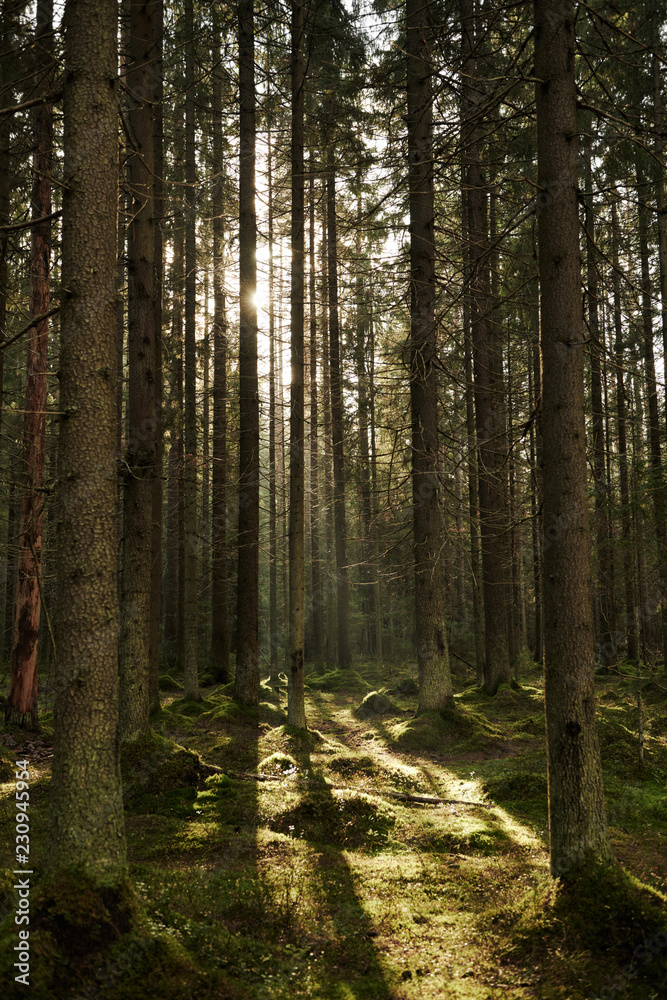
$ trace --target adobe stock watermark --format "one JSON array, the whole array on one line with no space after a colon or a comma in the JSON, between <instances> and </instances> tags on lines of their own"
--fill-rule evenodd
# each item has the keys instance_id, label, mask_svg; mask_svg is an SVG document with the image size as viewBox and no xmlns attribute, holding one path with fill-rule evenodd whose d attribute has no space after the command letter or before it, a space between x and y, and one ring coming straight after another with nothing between
<instances>
[{"instance_id":1,"label":"adobe stock watermark","mask_svg":"<svg viewBox=\"0 0 667 1000\"><path fill-rule=\"evenodd\" d=\"M18 961L13 962L17 971L15 981L29 987L30 963L29 927L30 919L30 877L34 872L26 866L30 865L29 854L30 849L29 798L29 782L30 778L29 761L17 759L15 767L16 790L15 861L20 867L12 873L18 877L13 887L18 896L15 917L15 924L18 929L18 944L13 947Z\"/></svg>"},{"instance_id":2,"label":"adobe stock watermark","mask_svg":"<svg viewBox=\"0 0 667 1000\"><path fill-rule=\"evenodd\" d=\"M624 967L600 992L589 1000L611 1000L624 992L630 982L639 976L641 969L647 966L653 959L667 948L667 927L657 933L651 940L635 948L633 954L633 961Z\"/></svg>"}]
</instances>

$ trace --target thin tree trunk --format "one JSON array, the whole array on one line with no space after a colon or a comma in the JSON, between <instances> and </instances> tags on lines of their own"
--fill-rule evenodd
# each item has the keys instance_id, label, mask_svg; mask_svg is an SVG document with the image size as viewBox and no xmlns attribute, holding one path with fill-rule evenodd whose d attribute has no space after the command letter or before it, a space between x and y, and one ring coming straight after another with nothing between
<instances>
[{"instance_id":1,"label":"thin tree trunk","mask_svg":"<svg viewBox=\"0 0 667 1000\"><path fill-rule=\"evenodd\" d=\"M557 878L584 865L591 856L609 858L610 854L595 715L590 555L585 436L584 377L584 338L580 282L577 153L577 99L575 77L574 5L570 0L535 0L535 61L538 144L538 230L543 366L544 524L545 695L548 759L551 874Z\"/></svg>"},{"instance_id":2,"label":"thin tree trunk","mask_svg":"<svg viewBox=\"0 0 667 1000\"><path fill-rule=\"evenodd\" d=\"M121 584L121 625L119 649L119 722L121 739L134 739L148 729L150 704L149 685L149 652L153 541L153 487L156 457L155 343L154 242L154 142L152 108L152 63L154 56L153 4L132 0L130 5L129 44L126 61L128 89L128 121L135 145L127 165L128 184L132 199L128 232L128 438L124 456L123 523L123 564Z\"/></svg>"},{"instance_id":3,"label":"thin tree trunk","mask_svg":"<svg viewBox=\"0 0 667 1000\"><path fill-rule=\"evenodd\" d=\"M441 708L453 699L445 626L444 582L440 558L443 536L438 477L438 432L436 358L434 206L433 180L432 75L427 37L426 14L421 0L406 0L406 13L408 176L410 227L410 375L413 519L413 546L415 597L415 630L419 676L419 711Z\"/></svg>"},{"instance_id":4,"label":"thin tree trunk","mask_svg":"<svg viewBox=\"0 0 667 1000\"><path fill-rule=\"evenodd\" d=\"M320 548L320 508L318 476L318 430L317 329L315 236L315 194L313 162L311 158L311 165L309 185L309 236L310 270L309 305L310 319L310 447L311 481L310 525L311 543L311 573L313 629L313 657L316 668L320 668L323 660L323 608L322 575Z\"/></svg>"},{"instance_id":5,"label":"thin tree trunk","mask_svg":"<svg viewBox=\"0 0 667 1000\"><path fill-rule=\"evenodd\" d=\"M153 7L153 60L152 73L154 81L153 130L154 167L153 187L154 207L154 315L156 448L155 453L155 472L152 491L152 546L149 649L149 703L151 710L159 706L160 630L163 564L162 547L164 448L163 425L163 360L162 323L164 268L164 249L163 228L164 202L163 70L163 45L164 17L163 0L155 0Z\"/></svg>"},{"instance_id":6,"label":"thin tree trunk","mask_svg":"<svg viewBox=\"0 0 667 1000\"><path fill-rule=\"evenodd\" d=\"M303 42L305 19L301 0L292 0L291 25L292 64L291 71L292 100L291 107L291 294L290 298L291 342L290 441L289 570L288 703L288 724L302 729L306 727L304 695L305 566L305 437L304 414L304 309L305 259L304 238L305 215L304 150L304 97L305 65Z\"/></svg>"},{"instance_id":7,"label":"thin tree trunk","mask_svg":"<svg viewBox=\"0 0 667 1000\"><path fill-rule=\"evenodd\" d=\"M323 184L322 243L322 359L324 460L324 490L326 521L326 664L332 668L336 661L335 592L334 583L334 529L332 429L330 379L330 363L328 309L329 292L328 287L327 217L326 180Z\"/></svg>"},{"instance_id":8,"label":"thin tree trunk","mask_svg":"<svg viewBox=\"0 0 667 1000\"><path fill-rule=\"evenodd\" d=\"M5 721L37 727L37 661L41 600L41 567L43 532L47 380L46 375L49 322L44 320L32 328L28 334L23 450L22 486L15 616L10 689L5 711ZM53 134L52 104L46 103L38 108L34 118L33 173L31 208L33 221L51 214L51 173ZM48 313L50 305L50 278L51 225L48 221L33 225L31 233L30 278L30 316L34 317ZM44 76L44 65L52 60L52 0L38 0L36 11L35 47L36 56L35 79L40 93L48 92L52 73Z\"/></svg>"},{"instance_id":9,"label":"thin tree trunk","mask_svg":"<svg viewBox=\"0 0 667 1000\"><path fill-rule=\"evenodd\" d=\"M253 0L240 0L238 7L240 133L239 239L240 311L239 348L239 396L240 400L238 574L237 603L237 662L234 693L237 700L247 704L258 703L259 696L258 596L259 575L259 404L257 358L256 261L255 168L255 105Z\"/></svg>"},{"instance_id":10,"label":"thin tree trunk","mask_svg":"<svg viewBox=\"0 0 667 1000\"><path fill-rule=\"evenodd\" d=\"M623 369L624 351L622 325L622 314L618 249L620 240L619 236L617 203L615 198L612 202L612 255L613 265L612 272L614 311L614 329L615 335L614 352L616 375L616 399L619 475L621 510L622 550L625 592L625 627L627 658L632 661L638 662L637 609L636 599L635 562L633 557L632 524L628 475L626 394Z\"/></svg>"},{"instance_id":11,"label":"thin tree trunk","mask_svg":"<svg viewBox=\"0 0 667 1000\"><path fill-rule=\"evenodd\" d=\"M212 527L212 589L211 606L212 620L210 660L215 682L226 684L229 679L229 629L228 612L226 483L227 479L227 322L225 293L223 159L222 114L222 82L220 69L213 77L213 167L214 175L213 198L213 291L214 295L213 338L214 357L213 388L212 490L211 505ZM218 8L213 8L214 53L216 60L221 54L221 29Z\"/></svg>"},{"instance_id":12,"label":"thin tree trunk","mask_svg":"<svg viewBox=\"0 0 667 1000\"><path fill-rule=\"evenodd\" d=\"M343 432L343 408L337 272L338 267L335 177L333 155L330 151L329 157L327 187L328 277L329 333L332 449L333 453L333 492L337 593L337 632L338 666L343 669L351 666L352 659L349 628L349 574L347 548L346 507Z\"/></svg>"},{"instance_id":13,"label":"thin tree trunk","mask_svg":"<svg viewBox=\"0 0 667 1000\"><path fill-rule=\"evenodd\" d=\"M604 427L598 297L598 273L595 241L592 184L592 151L590 135L585 150L585 180L586 184L585 203L588 327L590 338L590 361L593 445L593 463L595 491L597 590L597 616L599 624L596 636L596 642L601 665L607 667L617 662L613 627L613 593L611 585L611 543L608 518L608 488L605 464Z\"/></svg>"},{"instance_id":14,"label":"thin tree trunk","mask_svg":"<svg viewBox=\"0 0 667 1000\"><path fill-rule=\"evenodd\" d=\"M657 544L657 565L659 584L659 597L658 604L661 620L661 642L663 663L667 665L667 526L665 520L667 513L665 498L665 485L661 461L660 422L653 344L652 299L648 245L648 208L646 202L647 188L641 167L637 164L638 225L641 263L642 305L642 321L644 340L644 359L646 386L648 401L650 467L652 480L651 484Z\"/></svg>"}]
</instances>

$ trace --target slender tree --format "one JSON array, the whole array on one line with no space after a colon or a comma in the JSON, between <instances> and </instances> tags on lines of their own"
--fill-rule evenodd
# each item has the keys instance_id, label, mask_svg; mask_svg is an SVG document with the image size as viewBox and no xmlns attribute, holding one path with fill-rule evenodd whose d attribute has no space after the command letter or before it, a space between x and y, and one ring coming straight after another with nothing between
<instances>
[{"instance_id":1,"label":"slender tree","mask_svg":"<svg viewBox=\"0 0 667 1000\"><path fill-rule=\"evenodd\" d=\"M156 421L154 223L154 143L152 110L154 42L153 4L134 0L129 6L128 48L126 57L129 125L131 148L127 169L128 186L131 199L131 216L128 228L128 364L129 376L127 422L128 437L123 462L123 548L119 661L120 669L120 730L122 739L132 739L148 729L150 704L149 683L150 604L151 598L153 542L153 485L156 463Z\"/></svg>"},{"instance_id":2,"label":"slender tree","mask_svg":"<svg viewBox=\"0 0 667 1000\"><path fill-rule=\"evenodd\" d=\"M432 120L433 112L432 73L427 36L426 8L420 0L406 0L407 109L408 135L408 174L410 229L410 379L412 442L413 541L415 584L415 627L420 685L419 706L420 711L441 708L453 698L445 627L444 583L440 561L442 542L442 519L439 496L436 355L435 295L436 284L435 267Z\"/></svg>"},{"instance_id":3,"label":"slender tree","mask_svg":"<svg viewBox=\"0 0 667 1000\"><path fill-rule=\"evenodd\" d=\"M291 23L292 64L291 73L292 99L291 142L291 244L292 252L291 275L291 381L290 404L290 464L289 554L288 723L303 729L306 725L304 698L304 619L305 597L305 442L304 411L304 302L305 268L304 233L305 223L304 132L304 100L305 62L303 46L305 18L302 0L292 0Z\"/></svg>"},{"instance_id":4,"label":"slender tree","mask_svg":"<svg viewBox=\"0 0 667 1000\"><path fill-rule=\"evenodd\" d=\"M584 346L579 239L577 155L577 95L575 77L574 4L569 0L535 0L535 59L538 153L538 226L543 366L544 582L545 698L546 707L551 873L557 878L584 864L588 858L610 856L595 715L589 521L588 516L584 412Z\"/></svg>"},{"instance_id":5,"label":"slender tree","mask_svg":"<svg viewBox=\"0 0 667 1000\"><path fill-rule=\"evenodd\" d=\"M6 721L37 726L37 659L41 601L41 575L44 497L47 379L48 319L43 319L34 325L28 335L23 450L22 487L14 633L11 664L11 684L5 711ZM47 315L50 305L51 197L51 173L53 134L53 114L51 101L47 101L36 110L34 122L31 249L30 258L30 314L32 319ZM35 49L36 54L35 81L38 94L46 95L51 85L53 50L53 0L39 0L36 10Z\"/></svg>"},{"instance_id":6,"label":"slender tree","mask_svg":"<svg viewBox=\"0 0 667 1000\"><path fill-rule=\"evenodd\" d=\"M239 505L237 613L237 657L234 694L239 701L248 704L257 703L259 696L259 648L258 625L259 569L259 401L257 359L256 255L257 235L255 201L255 127L254 23L253 0L239 0L238 11L240 132L239 157L239 269L240 291L239 350Z\"/></svg>"}]
</instances>

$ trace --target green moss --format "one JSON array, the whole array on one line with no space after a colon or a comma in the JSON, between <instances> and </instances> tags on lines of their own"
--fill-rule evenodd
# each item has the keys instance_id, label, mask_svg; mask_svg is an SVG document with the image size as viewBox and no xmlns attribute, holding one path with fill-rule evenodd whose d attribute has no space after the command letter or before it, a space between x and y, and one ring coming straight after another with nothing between
<instances>
[{"instance_id":1,"label":"green moss","mask_svg":"<svg viewBox=\"0 0 667 1000\"><path fill-rule=\"evenodd\" d=\"M547 777L543 774L533 772L515 771L507 773L502 773L486 779L483 785L484 790L490 799L499 802L515 802L536 799L542 799L546 802L547 792Z\"/></svg>"},{"instance_id":2,"label":"green moss","mask_svg":"<svg viewBox=\"0 0 667 1000\"><path fill-rule=\"evenodd\" d=\"M285 712L278 706L265 702L251 706L242 704L230 698L216 698L214 704L209 704L207 710L202 714L201 719L205 726L222 727L231 722L237 724L257 725L261 723L268 723L272 725L278 725L285 720Z\"/></svg>"},{"instance_id":3,"label":"green moss","mask_svg":"<svg viewBox=\"0 0 667 1000\"><path fill-rule=\"evenodd\" d=\"M326 843L349 849L370 850L386 845L390 833L396 822L395 812L388 804L362 793L325 789L313 789L293 807L270 820L269 827L288 836L301 837L317 843Z\"/></svg>"},{"instance_id":4,"label":"green moss","mask_svg":"<svg viewBox=\"0 0 667 1000\"><path fill-rule=\"evenodd\" d=\"M161 691L177 692L184 690L183 685L177 680L169 674L164 674L159 677L159 687Z\"/></svg>"},{"instance_id":5,"label":"green moss","mask_svg":"<svg viewBox=\"0 0 667 1000\"><path fill-rule=\"evenodd\" d=\"M318 675L312 675L306 679L306 687L318 691L356 693L369 691L371 685L355 670L349 669L337 669Z\"/></svg>"},{"instance_id":6,"label":"green moss","mask_svg":"<svg viewBox=\"0 0 667 1000\"><path fill-rule=\"evenodd\" d=\"M275 752L261 761L258 766L258 772L266 774L275 774L277 773L282 775L295 773L298 769L297 761L291 755L281 752Z\"/></svg>"},{"instance_id":7,"label":"green moss","mask_svg":"<svg viewBox=\"0 0 667 1000\"><path fill-rule=\"evenodd\" d=\"M211 768L202 762L198 754L170 741L152 730L137 740L121 744L120 758L124 800L127 806L140 796L159 796L174 788L202 787L206 778L211 772Z\"/></svg>"},{"instance_id":8,"label":"green moss","mask_svg":"<svg viewBox=\"0 0 667 1000\"><path fill-rule=\"evenodd\" d=\"M644 885L614 864L601 864L592 860L565 878L547 881L492 918L495 924L505 921L510 929L511 948L505 953L514 963L544 963L556 949L566 959L571 955L578 961L583 956L598 963L593 973L598 982L589 984L597 989L603 985L610 972L615 972L634 959L645 990L649 983L664 984L667 962L667 897ZM663 946L652 952L647 946L659 939ZM644 961L636 948L649 955L649 961Z\"/></svg>"},{"instance_id":9,"label":"green moss","mask_svg":"<svg viewBox=\"0 0 667 1000\"><path fill-rule=\"evenodd\" d=\"M335 773L349 778L355 775L370 777L376 777L382 774L382 769L374 759L367 755L359 755L345 753L338 754L330 758L327 763L328 768Z\"/></svg>"}]
</instances>

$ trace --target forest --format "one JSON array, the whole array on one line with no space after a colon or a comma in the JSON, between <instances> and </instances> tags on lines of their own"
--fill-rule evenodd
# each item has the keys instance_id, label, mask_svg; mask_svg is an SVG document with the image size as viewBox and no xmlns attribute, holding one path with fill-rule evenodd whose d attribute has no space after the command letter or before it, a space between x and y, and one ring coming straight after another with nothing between
<instances>
[{"instance_id":1,"label":"forest","mask_svg":"<svg viewBox=\"0 0 667 1000\"><path fill-rule=\"evenodd\" d=\"M52 1000L437 1000L664 1000L667 996L667 133L667 10L661 0L34 0L0 0L0 703L0 972L3 996Z\"/></svg>"}]
</instances>

